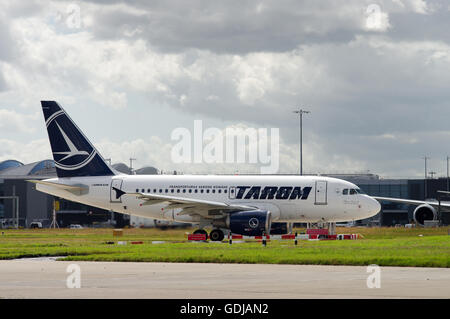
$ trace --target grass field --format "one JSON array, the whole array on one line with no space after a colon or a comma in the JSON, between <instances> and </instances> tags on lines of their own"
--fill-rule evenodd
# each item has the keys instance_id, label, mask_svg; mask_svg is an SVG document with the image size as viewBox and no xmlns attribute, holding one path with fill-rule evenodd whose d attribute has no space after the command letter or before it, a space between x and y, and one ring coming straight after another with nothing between
<instances>
[{"instance_id":1,"label":"grass field","mask_svg":"<svg viewBox=\"0 0 450 319\"><path fill-rule=\"evenodd\" d=\"M293 264L352 265L364 265L375 264L383 266L450 267L450 239L448 226L434 229L417 228L413 229L397 228L338 228L338 233L361 233L365 239L338 241L300 241L296 247L293 241L270 241L265 248L257 242L234 243L230 246L227 242L219 243L208 242L188 243L185 237L185 232L193 232L189 229L163 231L155 229L124 229L124 237L114 238L111 229L91 229L73 230L69 229L13 230L4 230L0 232L0 259L10 259L28 257L53 256L65 256L64 260L106 261L188 262L240 263ZM117 245L117 241L144 241L143 245ZM165 243L152 243L156 241L165 241ZM113 240L116 244L106 244Z\"/></svg>"}]
</instances>

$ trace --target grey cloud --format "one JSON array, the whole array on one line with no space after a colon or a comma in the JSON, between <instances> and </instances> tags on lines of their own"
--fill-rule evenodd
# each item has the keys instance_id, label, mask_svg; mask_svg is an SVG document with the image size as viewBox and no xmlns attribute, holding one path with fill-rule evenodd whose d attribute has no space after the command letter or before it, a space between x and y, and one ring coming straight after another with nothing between
<instances>
[{"instance_id":1,"label":"grey cloud","mask_svg":"<svg viewBox=\"0 0 450 319\"><path fill-rule=\"evenodd\" d=\"M450 33L446 31L450 29L450 13L448 9L444 8L441 8L430 14L393 13L390 17L393 26L388 35L393 39L397 40L424 41L442 41L450 44Z\"/></svg>"},{"instance_id":2,"label":"grey cloud","mask_svg":"<svg viewBox=\"0 0 450 319\"><path fill-rule=\"evenodd\" d=\"M6 82L2 73L0 71L0 92L5 91L6 91L8 87L7 86Z\"/></svg>"},{"instance_id":3,"label":"grey cloud","mask_svg":"<svg viewBox=\"0 0 450 319\"><path fill-rule=\"evenodd\" d=\"M7 0L3 8L3 10L7 12L10 18L20 18L32 16L36 16L42 13L43 9L43 2L41 1L30 0L26 1L17 1L11 0L8 2Z\"/></svg>"},{"instance_id":4,"label":"grey cloud","mask_svg":"<svg viewBox=\"0 0 450 319\"><path fill-rule=\"evenodd\" d=\"M1 3L0 10L0 61L10 61L18 58L19 54L18 42L22 39L18 39L12 33L11 25L14 19L19 18L24 18L32 16L40 16L43 7L35 1L31 0L29 1L5 1Z\"/></svg>"},{"instance_id":5,"label":"grey cloud","mask_svg":"<svg viewBox=\"0 0 450 319\"><path fill-rule=\"evenodd\" d=\"M131 45L142 38L148 45L139 53L176 53L176 61L167 72L162 68L149 75L151 85L159 84L168 90L158 90L153 87L135 89L122 78L121 61L107 56L100 63L111 64L111 81L101 77L92 82L92 70L68 63L57 66L36 63L36 59L23 60L32 64L21 66L42 83L60 83L77 99L92 99L86 92L103 85L119 92L125 91L132 101L136 92L145 94L154 104L167 105L188 114L223 120L225 125L242 122L259 127L280 127L283 141L296 147L298 140L298 118L291 112L299 105L312 111L305 119L305 144L320 144L328 161L345 156L367 163L367 167L388 174L418 172L424 151L434 158L443 157L448 139L447 129L450 110L447 104L450 98L450 66L448 26L448 10L435 10L427 15L414 13L410 7L404 9L390 1L380 1L389 15L390 28L384 33L366 32L361 29L365 7L374 1L316 1L265 1L266 8L257 13L258 2L214 1L139 1L121 2L91 1L103 5L95 8L81 4L81 13L92 14L92 25L79 31L90 35L78 45L101 49L102 40L119 41L128 40ZM6 22L0 23L0 60L12 60L14 43L23 40L12 38ZM247 102L239 96L239 82L249 78L249 82ZM137 59L136 65L145 69L153 65ZM46 58L65 59L64 51ZM30 14L33 10L25 8L14 13ZM145 107L139 104L131 112ZM433 1L434 7L445 2ZM263 82L252 87L252 81ZM127 79L134 79L131 73Z\"/></svg>"},{"instance_id":6,"label":"grey cloud","mask_svg":"<svg viewBox=\"0 0 450 319\"><path fill-rule=\"evenodd\" d=\"M262 1L228 1L224 2L210 1L137 1L127 2L127 6L134 9L133 15L119 7L110 5L95 11L93 34L100 39L115 38L144 39L153 47L164 52L181 52L194 48L220 53L243 54L251 52L284 52L292 50L298 46L319 43L347 43L359 35L372 34L363 29L367 16L366 9L374 1ZM428 14L421 14L414 12L414 8L409 2L405 2L403 7L390 0L380 0L380 8L389 14L389 21L392 27L387 30L386 35L394 39L429 40L450 41L448 32L450 21L448 7L444 0L428 1L429 7L434 9ZM107 3L101 0L93 3Z\"/></svg>"},{"instance_id":7,"label":"grey cloud","mask_svg":"<svg viewBox=\"0 0 450 319\"><path fill-rule=\"evenodd\" d=\"M99 38L122 38L132 30L141 30L131 38L143 38L152 46L163 51L178 52L193 48L208 50L213 52L241 54L258 51L282 52L292 50L300 44L312 43L349 41L360 31L366 6L362 2L352 2L351 4L330 2L327 6L314 1L262 1L228 1L224 2L204 1L163 1L141 2L134 1L131 5L141 11L131 13L118 6L110 6L95 11L93 32ZM334 14L339 11L344 6L343 14Z\"/></svg>"},{"instance_id":8,"label":"grey cloud","mask_svg":"<svg viewBox=\"0 0 450 319\"><path fill-rule=\"evenodd\" d=\"M375 47L370 45L371 39L363 39L349 45L317 45L306 47L296 53L303 57L306 64L299 70L274 70L270 75L277 86L273 89L268 89L264 96L250 105L245 105L238 98L234 81L238 76L225 71L217 65L205 66L215 70L200 81L181 78L169 84L171 91L175 94L170 104L183 110L231 121L246 121L250 123L269 125L286 128L291 141L297 138L295 128L298 122L292 119L292 110L298 106L304 106L312 111L310 129L317 134L349 135L370 134L378 135L388 131L402 132L431 131L445 127L450 116L450 110L446 104L449 99L450 66L448 61L437 61L435 65L427 61L433 53L432 49L422 50L419 46L414 53L411 48L400 48L382 38L383 45ZM296 72L302 72L306 80L311 79L311 89L306 89L301 79L296 78ZM182 106L177 97L186 95L186 100ZM289 56L285 56L286 63L292 63ZM317 68L321 69L318 75L314 74ZM214 95L217 99L206 99ZM271 68L270 64L260 66Z\"/></svg>"},{"instance_id":9,"label":"grey cloud","mask_svg":"<svg viewBox=\"0 0 450 319\"><path fill-rule=\"evenodd\" d=\"M14 59L16 50L16 44L11 33L10 28L8 24L9 20L4 20L0 14L0 61L9 61L13 59Z\"/></svg>"}]
</instances>

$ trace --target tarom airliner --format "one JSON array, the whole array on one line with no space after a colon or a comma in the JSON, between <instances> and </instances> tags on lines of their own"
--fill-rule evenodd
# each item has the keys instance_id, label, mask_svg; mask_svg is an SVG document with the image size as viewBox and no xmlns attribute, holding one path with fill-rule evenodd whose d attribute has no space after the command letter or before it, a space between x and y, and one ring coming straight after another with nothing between
<instances>
[{"instance_id":1,"label":"tarom airliner","mask_svg":"<svg viewBox=\"0 0 450 319\"><path fill-rule=\"evenodd\" d=\"M199 227L194 233L204 234L214 241L223 240L226 233L254 236L286 231L287 227L279 226L295 223L331 223L353 221L372 217L380 211L380 205L378 201L362 192L359 187L349 182L334 178L318 176L267 175L127 175L118 172L111 167L58 103L54 101L42 101L41 103L56 168L57 178L29 181L36 184L36 190L72 201L119 213L155 219L194 224ZM209 235L205 228L210 230Z\"/></svg>"}]
</instances>

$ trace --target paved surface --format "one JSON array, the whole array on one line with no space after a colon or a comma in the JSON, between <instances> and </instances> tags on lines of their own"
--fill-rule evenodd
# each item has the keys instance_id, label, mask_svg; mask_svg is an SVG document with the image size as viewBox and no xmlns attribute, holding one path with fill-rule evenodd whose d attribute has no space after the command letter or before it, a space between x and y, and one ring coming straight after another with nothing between
<instances>
[{"instance_id":1,"label":"paved surface","mask_svg":"<svg viewBox=\"0 0 450 319\"><path fill-rule=\"evenodd\" d=\"M368 289L366 282L369 275L366 267L342 266L265 265L223 264L144 263L92 262L76 262L81 268L81 288L67 289L66 282L70 273L66 272L68 266L75 262L63 262L48 258L0 261L0 298L200 298L204 299L209 298L450 298L450 269L428 268L407 268L381 267L381 289Z\"/></svg>"}]
</instances>

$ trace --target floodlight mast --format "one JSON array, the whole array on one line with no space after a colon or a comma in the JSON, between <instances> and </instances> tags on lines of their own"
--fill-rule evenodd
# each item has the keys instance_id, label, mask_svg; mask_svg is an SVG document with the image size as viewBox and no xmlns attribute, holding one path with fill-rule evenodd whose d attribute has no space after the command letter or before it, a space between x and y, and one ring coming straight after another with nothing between
<instances>
[{"instance_id":1,"label":"floodlight mast","mask_svg":"<svg viewBox=\"0 0 450 319\"><path fill-rule=\"evenodd\" d=\"M302 156L303 158L302 149L302 143L303 145L302 138L302 134L303 136L302 130L303 114L308 114L312 112L304 110L302 109L300 109L298 110L293 111L293 113L299 114L299 126L300 148L300 175L303 175L303 163Z\"/></svg>"},{"instance_id":2,"label":"floodlight mast","mask_svg":"<svg viewBox=\"0 0 450 319\"><path fill-rule=\"evenodd\" d=\"M447 192L450 191L450 183L449 168L449 163L450 157L448 156L446 157L447 163Z\"/></svg>"},{"instance_id":3,"label":"floodlight mast","mask_svg":"<svg viewBox=\"0 0 450 319\"><path fill-rule=\"evenodd\" d=\"M428 177L427 166L427 161L431 158L426 156L423 158L425 162L425 166L424 183L424 199L426 200L428 195L427 188L427 183L428 185L427 181Z\"/></svg>"}]
</instances>

